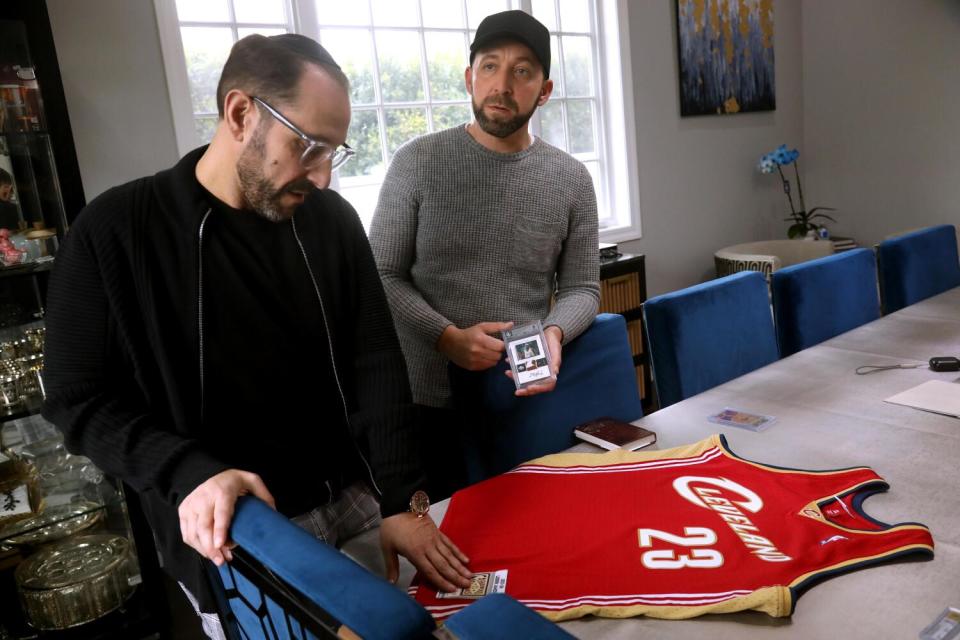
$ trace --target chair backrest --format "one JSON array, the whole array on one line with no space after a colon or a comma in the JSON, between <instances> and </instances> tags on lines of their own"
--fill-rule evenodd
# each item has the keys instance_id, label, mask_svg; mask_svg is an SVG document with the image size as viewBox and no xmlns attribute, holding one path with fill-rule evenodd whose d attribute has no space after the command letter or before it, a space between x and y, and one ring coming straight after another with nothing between
<instances>
[{"instance_id":1,"label":"chair backrest","mask_svg":"<svg viewBox=\"0 0 960 640\"><path fill-rule=\"evenodd\" d=\"M514 382L505 376L506 363L482 372L468 372L458 368L451 368L451 382L458 407L466 412L476 408L494 421L465 443L469 482L476 482L506 471L527 460L567 449L576 442L572 432L575 426L605 415L629 422L643 416L632 353L623 316L615 314L600 314L585 332L564 346L561 367L556 387L552 392L528 397L516 398Z\"/></svg>"},{"instance_id":2,"label":"chair backrest","mask_svg":"<svg viewBox=\"0 0 960 640\"><path fill-rule=\"evenodd\" d=\"M459 640L480 640L496 637L489 632L493 623L507 632L501 638L521 638L525 640L565 640L573 637L545 618L504 594L491 594L470 605L453 616L444 623L444 628L453 634Z\"/></svg>"},{"instance_id":3,"label":"chair backrest","mask_svg":"<svg viewBox=\"0 0 960 640\"><path fill-rule=\"evenodd\" d=\"M665 407L768 364L779 358L766 281L759 272L749 271L735 274L649 299L644 305L644 315L655 386L661 407Z\"/></svg>"},{"instance_id":4,"label":"chair backrest","mask_svg":"<svg viewBox=\"0 0 960 640\"><path fill-rule=\"evenodd\" d=\"M234 559L216 570L210 562L212 587L221 605L220 615L226 635L232 640L310 640L316 638L336 638L342 624L366 640L448 638L463 640L490 640L507 637L541 638L545 640L561 640L571 637L537 613L504 594L496 594L485 597L449 617L444 623L446 633L437 631L436 624L426 610L397 587L374 575L334 548L315 538L255 497L247 496L238 500L230 532L231 538L240 545L234 549Z\"/></svg>"},{"instance_id":5,"label":"chair backrest","mask_svg":"<svg viewBox=\"0 0 960 640\"><path fill-rule=\"evenodd\" d=\"M960 262L958 255L956 228L952 225L939 225L916 231L883 241L878 248L879 281L884 313L890 313L914 303L960 285Z\"/></svg>"},{"instance_id":6,"label":"chair backrest","mask_svg":"<svg viewBox=\"0 0 960 640\"><path fill-rule=\"evenodd\" d=\"M880 314L876 261L873 250L861 248L784 268L773 273L771 285L776 328L781 357L785 357L878 318Z\"/></svg>"},{"instance_id":7,"label":"chair backrest","mask_svg":"<svg viewBox=\"0 0 960 640\"><path fill-rule=\"evenodd\" d=\"M218 573L223 591L217 594L224 597L233 615L220 614L226 631L241 639L326 637L343 624L366 639L428 638L436 626L428 612L393 585L374 575L334 548L318 540L258 499L250 496L238 500L231 528L231 538L238 544L233 561L220 567Z\"/></svg>"}]
</instances>

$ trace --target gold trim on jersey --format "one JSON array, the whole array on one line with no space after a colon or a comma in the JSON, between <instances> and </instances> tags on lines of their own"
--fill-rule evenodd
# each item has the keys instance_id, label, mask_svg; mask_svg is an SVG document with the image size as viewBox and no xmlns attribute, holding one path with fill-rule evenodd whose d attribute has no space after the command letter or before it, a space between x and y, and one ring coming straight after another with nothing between
<instances>
[{"instance_id":1,"label":"gold trim on jersey","mask_svg":"<svg viewBox=\"0 0 960 640\"><path fill-rule=\"evenodd\" d=\"M814 570L800 576L792 581L789 586L794 587L811 578L824 573L828 573L887 558L910 551L918 551L922 550L933 551L933 546L921 543L912 543L876 554L848 560L826 567Z\"/></svg>"},{"instance_id":2,"label":"gold trim on jersey","mask_svg":"<svg viewBox=\"0 0 960 640\"><path fill-rule=\"evenodd\" d=\"M846 505L842 500L841 496L857 492L865 486L879 482L887 483L879 476L850 486L835 493L823 496L810 502L802 509L797 514L817 521L842 531L860 534L881 535L897 531L910 530L918 530L929 531L928 527L918 523L907 523L891 524L875 521L875 523L886 528L877 530L851 528L838 524L823 514L820 504L829 501L835 501L842 504L842 508L846 510ZM872 520L873 519L856 509L856 517Z\"/></svg>"},{"instance_id":3,"label":"gold trim on jersey","mask_svg":"<svg viewBox=\"0 0 960 640\"><path fill-rule=\"evenodd\" d=\"M583 617L590 614L606 618L626 618L641 615L652 618L667 619L686 619L708 614L720 614L754 610L765 613L773 617L786 617L791 614L793 606L791 590L784 586L771 586L760 588L746 595L738 596L719 602L696 606L685 605L679 606L643 604L618 606L614 605L587 604L556 611L537 609L540 614L555 622Z\"/></svg>"},{"instance_id":4,"label":"gold trim on jersey","mask_svg":"<svg viewBox=\"0 0 960 640\"><path fill-rule=\"evenodd\" d=\"M715 434L695 443L662 450L636 451L617 450L600 453L563 453L551 454L522 463L521 468L530 466L563 467L579 466L590 467L599 467L620 464L627 464L676 459L694 458L714 448L725 450L718 435Z\"/></svg>"},{"instance_id":5,"label":"gold trim on jersey","mask_svg":"<svg viewBox=\"0 0 960 640\"><path fill-rule=\"evenodd\" d=\"M667 449L634 451L616 450L599 453L590 452L576 453L559 453L546 455L521 464L518 469L534 466L547 467L601 467L624 464L635 464L649 462L696 458L713 449L718 449L725 456L736 461L775 473L810 475L816 476L831 475L861 470L872 471L871 467L859 466L826 470L811 470L772 466L740 457L731 451L719 434L714 434L697 442Z\"/></svg>"}]
</instances>

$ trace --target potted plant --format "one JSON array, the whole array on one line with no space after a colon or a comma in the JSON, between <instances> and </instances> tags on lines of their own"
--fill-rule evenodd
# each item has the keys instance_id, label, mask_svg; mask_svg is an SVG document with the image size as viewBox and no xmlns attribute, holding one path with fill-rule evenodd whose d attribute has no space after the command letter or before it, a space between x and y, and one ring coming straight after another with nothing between
<instances>
[{"instance_id":1,"label":"potted plant","mask_svg":"<svg viewBox=\"0 0 960 640\"><path fill-rule=\"evenodd\" d=\"M824 226L816 220L826 219L836 223L836 219L820 211L836 211L832 207L816 207L808 211L805 205L798 165L799 150L795 149L790 150L783 144L773 151L761 157L758 168L762 173L769 174L776 168L782 182L784 192L787 196L791 211L790 215L783 220L792 222L787 231L789 238L801 238L811 236L815 238L827 238L829 234ZM797 189L800 209L795 208L790 180L783 174L782 165L794 165Z\"/></svg>"}]
</instances>

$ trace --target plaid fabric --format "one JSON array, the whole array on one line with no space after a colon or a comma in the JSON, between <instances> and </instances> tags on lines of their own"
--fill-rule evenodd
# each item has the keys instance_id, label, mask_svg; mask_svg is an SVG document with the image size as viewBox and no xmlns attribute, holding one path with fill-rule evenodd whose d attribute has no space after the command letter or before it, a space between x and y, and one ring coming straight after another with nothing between
<instances>
[{"instance_id":1,"label":"plaid fabric","mask_svg":"<svg viewBox=\"0 0 960 640\"><path fill-rule=\"evenodd\" d=\"M365 483L357 482L344 489L338 499L327 505L320 506L307 513L292 518L292 522L309 532L318 539L336 547L340 541L344 541L379 525L381 519L379 503Z\"/></svg>"},{"instance_id":2,"label":"plaid fabric","mask_svg":"<svg viewBox=\"0 0 960 640\"><path fill-rule=\"evenodd\" d=\"M200 611L198 601L186 586L181 582L177 582L183 591L201 622L202 629L206 636L212 640L227 640L218 615L213 613L205 613Z\"/></svg>"}]
</instances>

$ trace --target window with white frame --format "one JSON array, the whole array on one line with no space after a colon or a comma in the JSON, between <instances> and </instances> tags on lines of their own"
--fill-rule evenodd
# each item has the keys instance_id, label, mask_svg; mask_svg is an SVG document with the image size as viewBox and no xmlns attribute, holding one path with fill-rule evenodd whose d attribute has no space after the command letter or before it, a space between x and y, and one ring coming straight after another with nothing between
<instances>
[{"instance_id":1,"label":"window with white frame","mask_svg":"<svg viewBox=\"0 0 960 640\"><path fill-rule=\"evenodd\" d=\"M626 27L626 0L309 0L155 0L179 146L182 153L209 140L217 123L216 84L230 47L237 39L254 32L266 35L294 31L320 40L342 67L351 82L352 120L347 140L358 154L340 169L334 186L352 203L368 226L386 169L398 147L415 136L465 123L473 116L463 77L474 32L484 16L511 8L523 9L538 18L551 32L553 96L531 119L532 132L582 161L592 176L597 194L601 232L605 241L639 237L639 218Z\"/></svg>"}]
</instances>

